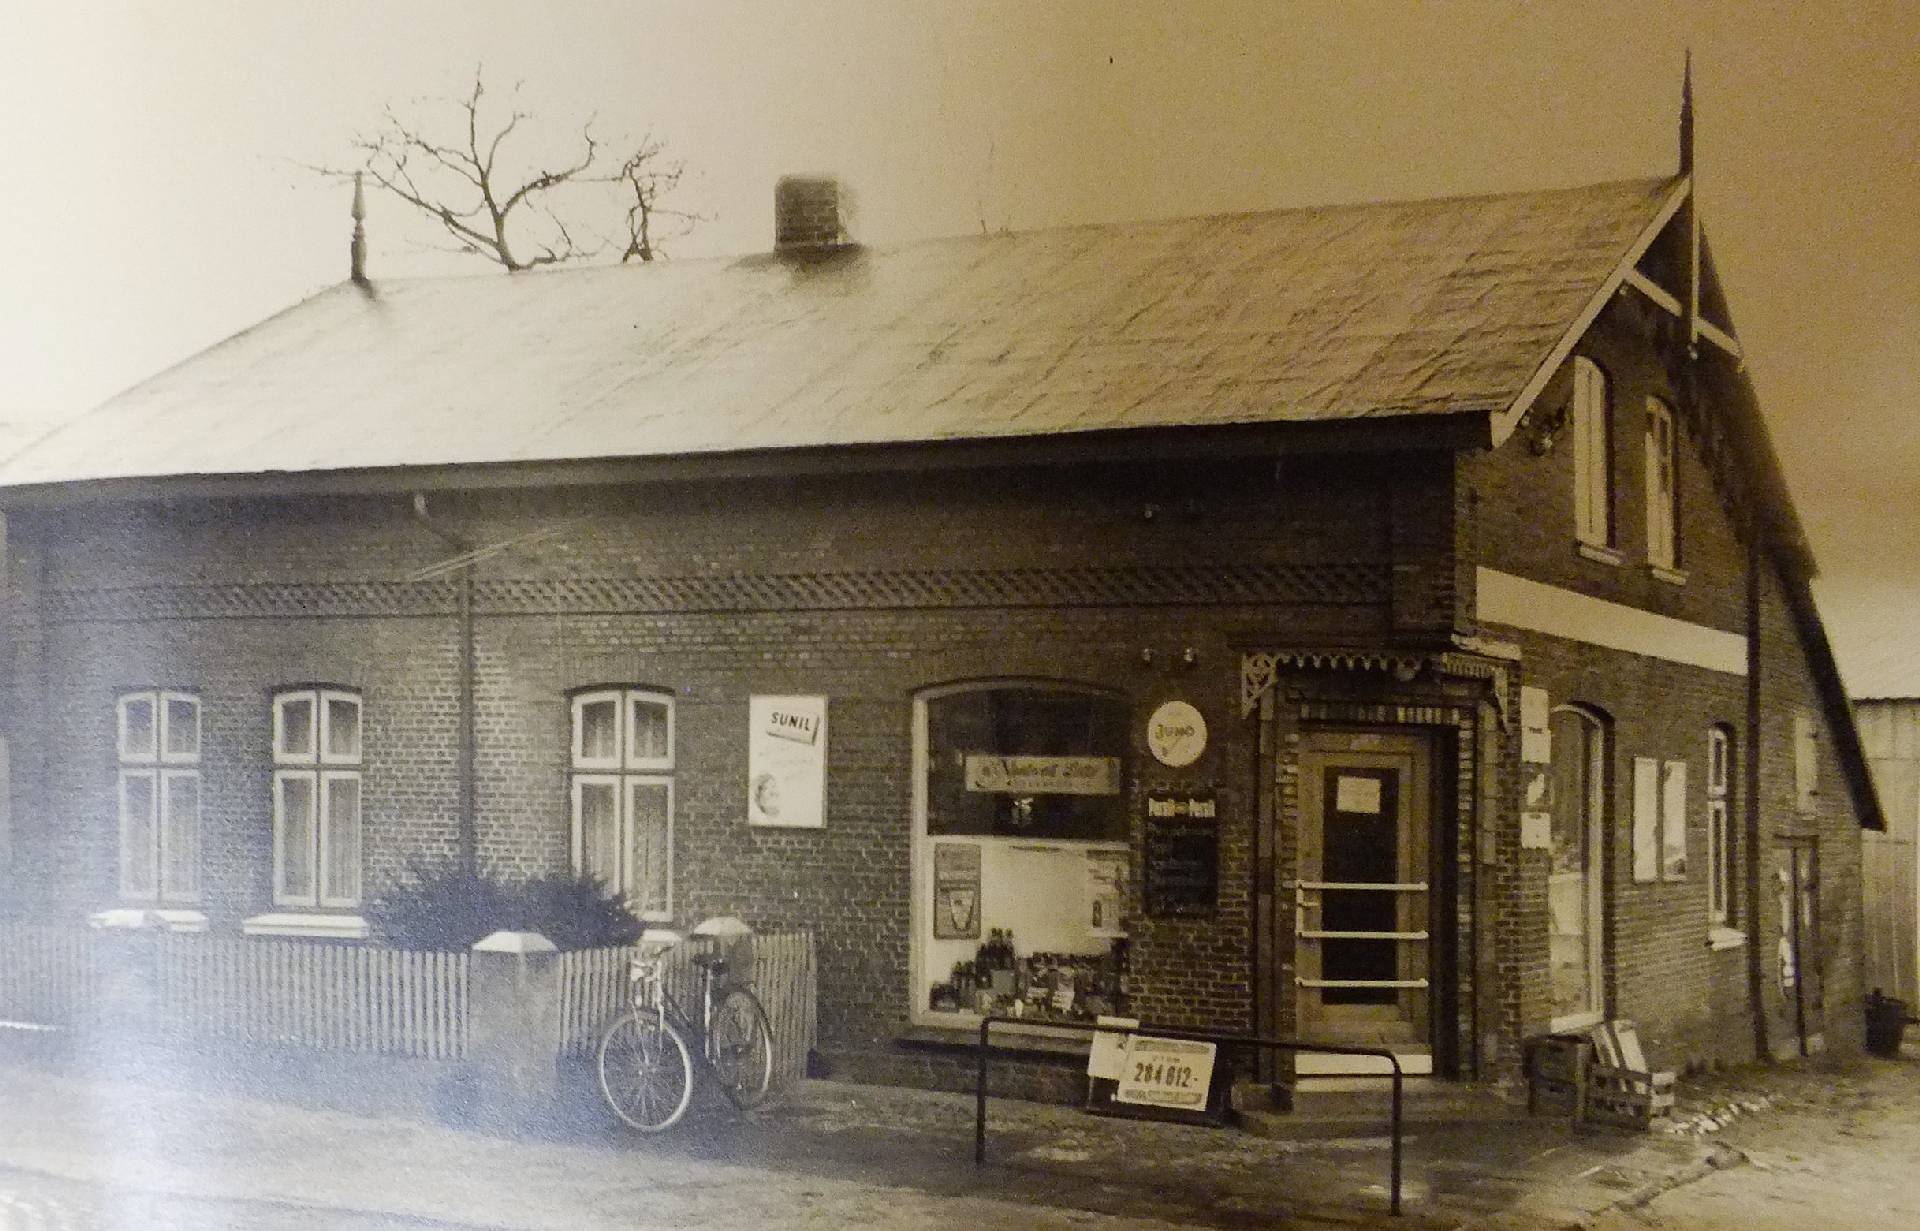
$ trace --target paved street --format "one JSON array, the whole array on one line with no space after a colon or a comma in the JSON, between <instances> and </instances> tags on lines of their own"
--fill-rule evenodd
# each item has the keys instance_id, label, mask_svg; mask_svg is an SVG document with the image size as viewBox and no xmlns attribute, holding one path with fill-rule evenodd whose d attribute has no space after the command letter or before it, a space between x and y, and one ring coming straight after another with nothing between
<instances>
[{"instance_id":1,"label":"paved street","mask_svg":"<svg viewBox=\"0 0 1920 1231\"><path fill-rule=\"evenodd\" d=\"M810 1081L753 1118L706 1106L684 1132L650 1139L617 1130L590 1109L535 1131L482 1130L414 1109L406 1115L354 1105L382 1092L329 1090L327 1108L297 1106L283 1078L274 1098L248 1087L276 1079L99 1058L36 1063L0 1064L0 1231L28 1228L349 1228L839 1227L1118 1228L1214 1227L1607 1228L1920 1227L1906 1161L1920 1151L1920 1059L1752 1072L1684 1091L1684 1119L1762 1104L1709 1135L1582 1130L1544 1119L1414 1124L1408 1139L1406 1218L1385 1217L1386 1140L1375 1131L1272 1139L1243 1133L1099 1119L1068 1109L994 1100L990 1166L973 1170L970 1098Z\"/></svg>"}]
</instances>

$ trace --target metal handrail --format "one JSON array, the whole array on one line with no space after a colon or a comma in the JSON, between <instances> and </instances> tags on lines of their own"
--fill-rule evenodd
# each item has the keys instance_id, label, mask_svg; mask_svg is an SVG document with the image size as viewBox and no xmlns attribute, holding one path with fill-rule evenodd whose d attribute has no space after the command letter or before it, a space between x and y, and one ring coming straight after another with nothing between
<instances>
[{"instance_id":1,"label":"metal handrail","mask_svg":"<svg viewBox=\"0 0 1920 1231\"><path fill-rule=\"evenodd\" d=\"M1069 1030L1090 1034L1119 1034L1262 1048L1270 1050L1386 1058L1391 1067L1390 1135L1391 1139L1390 1187L1390 1214L1401 1215L1403 1144L1402 1122L1404 1074L1398 1057L1389 1048L1328 1044L1236 1034L1151 1026L1119 1027L1094 1023L1049 1021L988 1015L980 1020L976 1082L975 1167L985 1166L987 1131L987 1083L989 1056L994 1049L989 1034L995 1024L1016 1024L1027 1027L1043 1024L1050 1030Z\"/></svg>"}]
</instances>

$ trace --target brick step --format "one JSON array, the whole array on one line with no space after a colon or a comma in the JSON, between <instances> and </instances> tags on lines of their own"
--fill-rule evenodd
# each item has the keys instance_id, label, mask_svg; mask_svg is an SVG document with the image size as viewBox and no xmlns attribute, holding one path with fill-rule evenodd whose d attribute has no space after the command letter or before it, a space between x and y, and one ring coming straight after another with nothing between
<instances>
[{"instance_id":1,"label":"brick step","mask_svg":"<svg viewBox=\"0 0 1920 1231\"><path fill-rule=\"evenodd\" d=\"M1385 1135L1388 1127L1391 1082L1383 1078L1366 1077L1301 1078L1294 1087L1292 1111L1277 1110L1269 1086L1248 1080L1235 1084L1233 1104L1247 1132L1276 1138ZM1426 1077L1411 1077L1403 1082L1403 1119L1408 1131L1422 1124L1499 1121L1526 1117L1524 1103L1510 1102L1493 1089L1469 1083Z\"/></svg>"}]
</instances>

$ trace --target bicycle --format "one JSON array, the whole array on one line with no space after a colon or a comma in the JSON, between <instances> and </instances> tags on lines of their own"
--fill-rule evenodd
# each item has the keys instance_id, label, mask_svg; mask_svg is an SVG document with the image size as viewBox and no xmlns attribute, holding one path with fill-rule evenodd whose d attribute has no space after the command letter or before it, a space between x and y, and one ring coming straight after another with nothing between
<instances>
[{"instance_id":1,"label":"bicycle","mask_svg":"<svg viewBox=\"0 0 1920 1231\"><path fill-rule=\"evenodd\" d=\"M740 946L753 933L738 919L724 917L705 921L692 929L691 938L703 946L690 960L701 972L701 1017L697 1025L684 1012L666 988L666 955L689 939L670 929L648 928L640 939L640 950L629 963L629 1007L605 1030L598 1048L598 1074L602 1093L611 1109L626 1125L644 1132L661 1132L677 1124L691 1102L695 1076L688 1036L695 1038L702 1066L736 1108L747 1111L764 1100L771 1086L773 1060L770 1021L747 981L734 978L726 951Z\"/></svg>"}]
</instances>

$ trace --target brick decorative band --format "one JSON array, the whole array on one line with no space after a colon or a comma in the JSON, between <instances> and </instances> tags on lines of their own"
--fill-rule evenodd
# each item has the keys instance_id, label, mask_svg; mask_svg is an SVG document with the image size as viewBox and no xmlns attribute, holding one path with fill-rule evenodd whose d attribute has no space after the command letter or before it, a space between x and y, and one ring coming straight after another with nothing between
<instances>
[{"instance_id":1,"label":"brick decorative band","mask_svg":"<svg viewBox=\"0 0 1920 1231\"><path fill-rule=\"evenodd\" d=\"M1368 605L1388 602L1391 572L1384 564L1338 563L1096 567L1018 570L933 570L713 576L483 579L475 581L475 611L482 615L665 612L768 612L822 610L1269 604ZM174 619L445 616L458 610L459 579L445 577L419 583L384 581L184 585L54 590L47 595L46 612L49 622Z\"/></svg>"}]
</instances>

